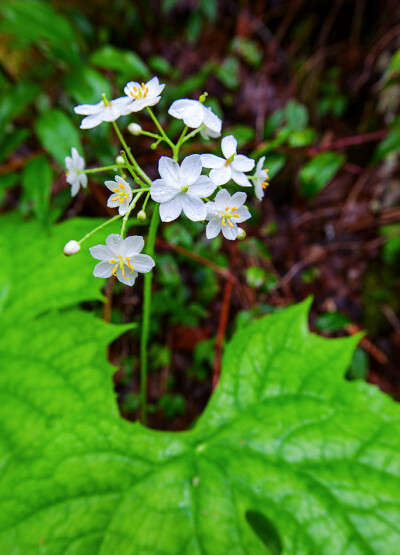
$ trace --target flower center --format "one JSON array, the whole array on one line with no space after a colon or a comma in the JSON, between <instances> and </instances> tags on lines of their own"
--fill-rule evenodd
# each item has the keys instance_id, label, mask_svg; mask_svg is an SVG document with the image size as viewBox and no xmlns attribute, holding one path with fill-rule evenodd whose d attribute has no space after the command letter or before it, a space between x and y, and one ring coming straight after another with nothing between
<instances>
[{"instance_id":1,"label":"flower center","mask_svg":"<svg viewBox=\"0 0 400 555\"><path fill-rule=\"evenodd\" d=\"M184 193L185 193L189 190L189 186L187 184L185 187L184 185L181 189L181 192Z\"/></svg>"},{"instance_id":2,"label":"flower center","mask_svg":"<svg viewBox=\"0 0 400 555\"><path fill-rule=\"evenodd\" d=\"M148 87L147 87L143 82L139 88L135 86L133 88L133 92L132 90L130 91L130 95L134 98L138 100L146 97L149 91Z\"/></svg>"},{"instance_id":3,"label":"flower center","mask_svg":"<svg viewBox=\"0 0 400 555\"><path fill-rule=\"evenodd\" d=\"M129 196L124 187L122 184L118 184L118 187L113 188L112 191L116 193L116 196L111 199L112 202L118 201L122 204Z\"/></svg>"},{"instance_id":4,"label":"flower center","mask_svg":"<svg viewBox=\"0 0 400 555\"><path fill-rule=\"evenodd\" d=\"M121 255L117 255L117 260L110 260L109 263L114 265L112 272L112 273L115 277L117 272L118 267L120 268L124 279L129 279L125 274L125 264L130 269L130 273L132 274L134 270L130 262L130 258L128 257L124 257L124 259Z\"/></svg>"},{"instance_id":5,"label":"flower center","mask_svg":"<svg viewBox=\"0 0 400 555\"><path fill-rule=\"evenodd\" d=\"M232 229L234 226L230 220L232 218L240 218L239 214L234 213L237 209L237 207L229 207L229 206L225 208L225 212L221 213L222 220L221 224L225 227L227 222Z\"/></svg>"},{"instance_id":6,"label":"flower center","mask_svg":"<svg viewBox=\"0 0 400 555\"><path fill-rule=\"evenodd\" d=\"M227 159L226 160L224 164L225 167L227 167L233 160L235 156L235 153L233 154Z\"/></svg>"},{"instance_id":7,"label":"flower center","mask_svg":"<svg viewBox=\"0 0 400 555\"><path fill-rule=\"evenodd\" d=\"M265 181L261 182L263 183L261 184L263 189L265 189L269 186L268 177L268 170L264 170L265 174Z\"/></svg>"}]
</instances>

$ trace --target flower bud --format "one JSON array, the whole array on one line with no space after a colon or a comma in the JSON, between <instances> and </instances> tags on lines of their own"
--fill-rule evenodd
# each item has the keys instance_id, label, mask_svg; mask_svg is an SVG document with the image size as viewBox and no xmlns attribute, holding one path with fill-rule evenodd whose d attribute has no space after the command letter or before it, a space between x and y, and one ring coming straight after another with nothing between
<instances>
[{"instance_id":1,"label":"flower bud","mask_svg":"<svg viewBox=\"0 0 400 555\"><path fill-rule=\"evenodd\" d=\"M64 247L63 251L64 255L69 256L70 256L78 252L81 248L80 244L76 241L74 240L70 240Z\"/></svg>"},{"instance_id":2,"label":"flower bud","mask_svg":"<svg viewBox=\"0 0 400 555\"><path fill-rule=\"evenodd\" d=\"M246 233L244 229L242 228L238 228L238 238L239 240L243 240L246 236Z\"/></svg>"},{"instance_id":3,"label":"flower bud","mask_svg":"<svg viewBox=\"0 0 400 555\"><path fill-rule=\"evenodd\" d=\"M122 165L125 163L123 157L119 155L120 156L117 156L115 161L116 161L117 164Z\"/></svg>"},{"instance_id":4,"label":"flower bud","mask_svg":"<svg viewBox=\"0 0 400 555\"><path fill-rule=\"evenodd\" d=\"M205 102L208 95L207 91L206 93L205 91L199 98L199 102L203 103Z\"/></svg>"},{"instance_id":5,"label":"flower bud","mask_svg":"<svg viewBox=\"0 0 400 555\"><path fill-rule=\"evenodd\" d=\"M133 122L128 125L128 131L132 134L136 136L139 135L142 129L142 127L138 124Z\"/></svg>"},{"instance_id":6,"label":"flower bud","mask_svg":"<svg viewBox=\"0 0 400 555\"><path fill-rule=\"evenodd\" d=\"M142 222L146 221L147 217L147 216L145 212L146 211L140 210L137 215L137 217L138 221Z\"/></svg>"}]
</instances>

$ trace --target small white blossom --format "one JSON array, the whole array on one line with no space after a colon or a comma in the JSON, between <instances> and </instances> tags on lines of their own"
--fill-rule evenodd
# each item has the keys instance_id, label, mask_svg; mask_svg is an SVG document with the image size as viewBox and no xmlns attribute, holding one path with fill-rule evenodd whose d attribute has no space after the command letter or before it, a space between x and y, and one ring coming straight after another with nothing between
<instances>
[{"instance_id":1,"label":"small white blossom","mask_svg":"<svg viewBox=\"0 0 400 555\"><path fill-rule=\"evenodd\" d=\"M136 136L139 135L142 130L142 128L139 124L132 122L128 125L128 130L131 134Z\"/></svg>"},{"instance_id":2,"label":"small white blossom","mask_svg":"<svg viewBox=\"0 0 400 555\"><path fill-rule=\"evenodd\" d=\"M255 190L255 194L258 200L262 199L264 195L264 191L269 184L268 181L268 170L263 168L265 157L263 155L257 163L254 175L254 182L253 180Z\"/></svg>"},{"instance_id":3,"label":"small white blossom","mask_svg":"<svg viewBox=\"0 0 400 555\"><path fill-rule=\"evenodd\" d=\"M150 256L143 254L139 254L143 248L144 244L143 238L139 236L131 236L124 239L119 234L110 234L106 240L106 245L98 245L90 248L89 251L94 258L102 261L95 266L93 273L94 277L107 278L114 274L120 282L132 286L139 273L148 273L155 265L154 261Z\"/></svg>"},{"instance_id":4,"label":"small white blossom","mask_svg":"<svg viewBox=\"0 0 400 555\"><path fill-rule=\"evenodd\" d=\"M87 175L83 171L85 167L85 162L84 157L80 156L76 148L72 147L71 151L72 157L67 156L65 159L65 164L67 169L66 176L66 180L71 186L71 196L76 196L78 192L80 187L86 188L88 181Z\"/></svg>"},{"instance_id":5,"label":"small white blossom","mask_svg":"<svg viewBox=\"0 0 400 555\"><path fill-rule=\"evenodd\" d=\"M124 165L125 163L124 158L120 155L118 155L115 160L116 164L120 165Z\"/></svg>"},{"instance_id":6,"label":"small white blossom","mask_svg":"<svg viewBox=\"0 0 400 555\"><path fill-rule=\"evenodd\" d=\"M205 154L201 155L201 161L203 166L207 168L213 168L210 173L210 177L216 185L222 185L226 183L231 179L241 186L248 187L252 185L244 173L252 170L255 164L253 160L244 155L236 154L237 146L237 142L233 135L222 138L221 146L224 158L211 154Z\"/></svg>"},{"instance_id":7,"label":"small white blossom","mask_svg":"<svg viewBox=\"0 0 400 555\"><path fill-rule=\"evenodd\" d=\"M200 133L204 138L215 138L219 137L221 133L222 121L218 116L213 113L210 107L206 107L202 102L196 100L186 99L180 99L173 102L168 111L170 115L178 119L182 119L183 121L188 127L195 128L202 126Z\"/></svg>"},{"instance_id":8,"label":"small white blossom","mask_svg":"<svg viewBox=\"0 0 400 555\"><path fill-rule=\"evenodd\" d=\"M216 186L208 176L201 175L202 167L200 155L194 154L187 157L182 161L181 166L176 162L170 158L161 156L158 167L161 178L154 181L150 188L151 198L156 202L160 203L160 216L162 221L169 222L178 218L182 210L189 219L193 221L200 221L205 219L206 215L206 210L204 202L200 199L207 197L214 192Z\"/></svg>"},{"instance_id":9,"label":"small white blossom","mask_svg":"<svg viewBox=\"0 0 400 555\"><path fill-rule=\"evenodd\" d=\"M69 256L70 256L80 251L81 247L79 243L75 240L71 240L65 244L63 251L64 255Z\"/></svg>"},{"instance_id":10,"label":"small white blossom","mask_svg":"<svg viewBox=\"0 0 400 555\"><path fill-rule=\"evenodd\" d=\"M79 105L74 108L75 113L88 116L82 120L80 127L82 129L89 129L95 127L103 122L111 122L117 120L122 115L126 115L130 113L130 111L126 106L124 99L117 99L109 101L104 98L101 101L94 105L88 104Z\"/></svg>"},{"instance_id":11,"label":"small white blossom","mask_svg":"<svg viewBox=\"0 0 400 555\"><path fill-rule=\"evenodd\" d=\"M233 240L237 238L240 230L236 224L245 221L251 217L249 210L243 205L246 200L246 194L243 192L237 192L231 197L226 189L222 189L217 194L214 201L206 203L207 213L207 218L209 221L206 227L206 235L207 239L211 239L217 236L221 231L226 239Z\"/></svg>"},{"instance_id":12,"label":"small white blossom","mask_svg":"<svg viewBox=\"0 0 400 555\"><path fill-rule=\"evenodd\" d=\"M107 188L113 192L113 193L109 198L107 202L107 206L112 208L119 207L119 215L124 215L127 211L133 195L132 190L128 182L119 176L115 176L115 181L106 181L105 184Z\"/></svg>"},{"instance_id":13,"label":"small white blossom","mask_svg":"<svg viewBox=\"0 0 400 555\"><path fill-rule=\"evenodd\" d=\"M126 113L137 112L148 106L153 106L158 103L161 97L160 95L166 84L160 84L157 77L154 77L145 84L132 81L128 83L124 88L125 95L127 96L116 99L121 102L126 110Z\"/></svg>"}]
</instances>

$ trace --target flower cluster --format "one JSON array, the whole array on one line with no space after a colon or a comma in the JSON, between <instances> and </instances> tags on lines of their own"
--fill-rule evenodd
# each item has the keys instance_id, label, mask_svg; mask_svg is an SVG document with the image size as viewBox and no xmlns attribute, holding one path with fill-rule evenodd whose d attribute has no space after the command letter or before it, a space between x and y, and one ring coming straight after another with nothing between
<instances>
[{"instance_id":1,"label":"flower cluster","mask_svg":"<svg viewBox=\"0 0 400 555\"><path fill-rule=\"evenodd\" d=\"M197 100L185 98L174 101L168 111L169 115L182 121L185 126L177 143L173 143L161 126L151 108L159 102L165 85L160 83L156 76L146 83L128 82L124 88L125 96L110 101L104 96L97 104L76 106L75 113L85 116L80 125L81 129L90 129L104 122L112 122L123 147L115 165L96 169L102 171L114 169L122 175L115 175L115 180L105 181L105 185L112 193L107 202L109 208L118 208L119 216L123 217L121 233L107 236L106 245L98 245L90 249L92 256L100 261L94 269L94 276L104 278L114 276L124 284L132 286L139 272L148 273L154 266L153 254L155 234L150 234L153 243L146 248L149 255L140 254L144 244L143 238L138 236L125 237L128 217L142 197L146 194L142 207L137 214L137 220L143 222L147 219L146 212L147 204L150 198L159 205L154 206L152 220L158 213L162 222L170 222L177 219L183 212L191 221L207 221L205 231L207 239L215 238L220 232L228 241L244 237L246 233L237 226L251 217L249 210L244 206L248 195L241 191L230 194L223 186L231 182L240 187L254 187L256 197L261 201L268 183L268 172L264 167L265 157L261 158L256 165L254 160L237 152L237 141L233 135L224 136L221 141L222 157L210 153L190 154L179 163L179 151L183 144L198 133L205 139L216 139L221 135L222 121L209 107L205 106L206 92ZM155 139L154 148L162 141L172 149L172 157L163 156L159 159L158 170L160 178L152 180L137 163L116 124L117 118L146 109L156 126L156 132L145 131L137 122L129 122L128 129L134 136L145 135ZM71 186L71 193L74 197L81 187L87 187L87 172L96 170L85 170L85 161L73 147L71 157L66 157L67 181ZM79 242L71 241L65 247L65 254L75 254L86 237ZM128 172L136 184L134 189L126 179ZM255 174L248 175L255 168ZM218 188L215 198L211 198Z\"/></svg>"}]
</instances>

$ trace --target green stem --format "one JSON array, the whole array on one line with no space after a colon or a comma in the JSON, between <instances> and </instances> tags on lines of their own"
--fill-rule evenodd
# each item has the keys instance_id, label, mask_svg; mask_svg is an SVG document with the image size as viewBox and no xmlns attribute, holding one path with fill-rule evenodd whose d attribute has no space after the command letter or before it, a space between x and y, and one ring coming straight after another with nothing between
<instances>
[{"instance_id":1,"label":"green stem","mask_svg":"<svg viewBox=\"0 0 400 555\"><path fill-rule=\"evenodd\" d=\"M147 349L150 324L151 308L152 280L152 272L147 272L144 277L144 290L143 311L141 335L140 356L140 376L141 380L140 387L140 399L141 413L140 418L143 425L147 425L147 382L148 354ZM146 254L153 257L156 235L159 222L159 206L156 204L152 215L147 243Z\"/></svg>"},{"instance_id":2,"label":"green stem","mask_svg":"<svg viewBox=\"0 0 400 555\"><path fill-rule=\"evenodd\" d=\"M151 137L157 139L161 141L163 138L163 137L155 133L150 132L141 130L139 134L139 135L143 135Z\"/></svg>"},{"instance_id":3,"label":"green stem","mask_svg":"<svg viewBox=\"0 0 400 555\"><path fill-rule=\"evenodd\" d=\"M95 228L78 241L79 244L81 244L92 235L99 230L113 222L121 218L122 216L118 214L112 218L101 224L97 227Z\"/></svg>"},{"instance_id":4,"label":"green stem","mask_svg":"<svg viewBox=\"0 0 400 555\"><path fill-rule=\"evenodd\" d=\"M135 173L135 169L129 161L127 157L125 150L121 150L120 153L123 158L125 162L126 166L134 180L140 187L142 187L146 185Z\"/></svg>"},{"instance_id":5,"label":"green stem","mask_svg":"<svg viewBox=\"0 0 400 555\"><path fill-rule=\"evenodd\" d=\"M166 134L155 115L151 109L151 108L147 106L147 110L149 114L156 126L165 142L170 146L173 151L175 147L175 146Z\"/></svg>"},{"instance_id":6,"label":"green stem","mask_svg":"<svg viewBox=\"0 0 400 555\"><path fill-rule=\"evenodd\" d=\"M133 156L130 149L127 144L115 121L112 122L115 131L123 147L131 162L134 169L147 183L151 185L152 181L142 169L137 162Z\"/></svg>"},{"instance_id":7,"label":"green stem","mask_svg":"<svg viewBox=\"0 0 400 555\"><path fill-rule=\"evenodd\" d=\"M185 142L189 140L201 131L201 127L199 127L184 137L182 141L182 145Z\"/></svg>"},{"instance_id":8,"label":"green stem","mask_svg":"<svg viewBox=\"0 0 400 555\"><path fill-rule=\"evenodd\" d=\"M188 126L185 126L180 136L176 145L174 146L173 151L173 159L176 161L178 161L178 156L180 148L184 141L184 138L188 130Z\"/></svg>"},{"instance_id":9,"label":"green stem","mask_svg":"<svg viewBox=\"0 0 400 555\"><path fill-rule=\"evenodd\" d=\"M78 173L86 173L84 174L113 170L122 169L120 168L125 168L125 165L117 164L113 165L112 165L95 168L88 169L79 171Z\"/></svg>"},{"instance_id":10,"label":"green stem","mask_svg":"<svg viewBox=\"0 0 400 555\"><path fill-rule=\"evenodd\" d=\"M135 196L131 202L129 206L127 211L124 216L121 228L121 238L125 238L127 222L130 214L135 207L138 201L142 194L144 194L145 190L140 190Z\"/></svg>"}]
</instances>

